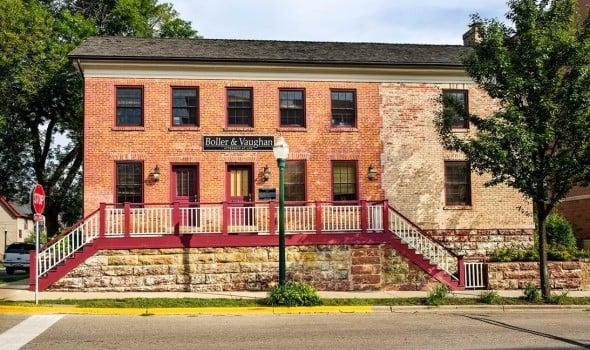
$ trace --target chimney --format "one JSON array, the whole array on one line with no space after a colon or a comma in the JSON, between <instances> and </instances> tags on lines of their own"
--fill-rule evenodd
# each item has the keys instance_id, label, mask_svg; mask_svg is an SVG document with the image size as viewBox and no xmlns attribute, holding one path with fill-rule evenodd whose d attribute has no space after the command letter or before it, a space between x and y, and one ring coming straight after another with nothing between
<instances>
[{"instance_id":1,"label":"chimney","mask_svg":"<svg viewBox=\"0 0 590 350\"><path fill-rule=\"evenodd\" d=\"M475 22L470 25L470 26L469 30L463 34L463 45L466 46L471 46L476 43L481 42L482 38L481 37L481 27L482 23L480 22Z\"/></svg>"}]
</instances>

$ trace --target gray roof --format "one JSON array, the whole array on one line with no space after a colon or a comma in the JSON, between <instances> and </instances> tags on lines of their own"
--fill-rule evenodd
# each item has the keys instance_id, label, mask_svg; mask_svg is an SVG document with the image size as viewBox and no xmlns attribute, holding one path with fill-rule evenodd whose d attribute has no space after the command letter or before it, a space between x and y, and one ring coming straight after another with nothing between
<instances>
[{"instance_id":1,"label":"gray roof","mask_svg":"<svg viewBox=\"0 0 590 350\"><path fill-rule=\"evenodd\" d=\"M128 37L92 37L87 39L69 54L71 59L118 59L141 60L163 60L238 63L324 64L329 65L392 66L440 66L461 67L461 55L467 51L467 47L456 45L395 44L377 43L321 42L254 40L204 39L138 38Z\"/></svg>"},{"instance_id":2,"label":"gray roof","mask_svg":"<svg viewBox=\"0 0 590 350\"><path fill-rule=\"evenodd\" d=\"M31 209L31 205L30 203L26 204L16 203L18 202L9 201L10 204L20 215L25 216L32 216L33 214Z\"/></svg>"}]
</instances>

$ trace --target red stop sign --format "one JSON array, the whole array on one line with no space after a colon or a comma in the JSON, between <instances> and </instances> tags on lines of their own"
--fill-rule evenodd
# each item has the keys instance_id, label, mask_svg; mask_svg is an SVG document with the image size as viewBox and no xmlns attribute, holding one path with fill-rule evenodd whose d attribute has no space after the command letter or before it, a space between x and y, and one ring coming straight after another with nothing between
<instances>
[{"instance_id":1,"label":"red stop sign","mask_svg":"<svg viewBox=\"0 0 590 350\"><path fill-rule=\"evenodd\" d=\"M32 192L32 206L35 213L36 214L42 214L43 211L45 207L45 193L43 188L40 184L36 184L33 189Z\"/></svg>"}]
</instances>

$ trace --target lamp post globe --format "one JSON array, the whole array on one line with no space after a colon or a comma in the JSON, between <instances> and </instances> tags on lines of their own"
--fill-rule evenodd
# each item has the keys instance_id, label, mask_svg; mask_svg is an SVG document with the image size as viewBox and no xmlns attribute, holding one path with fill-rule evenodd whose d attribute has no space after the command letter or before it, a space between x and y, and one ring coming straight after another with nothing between
<instances>
[{"instance_id":1,"label":"lamp post globe","mask_svg":"<svg viewBox=\"0 0 590 350\"><path fill-rule=\"evenodd\" d=\"M284 172L289 152L289 147L284 138L280 136L275 143L273 147L273 153L279 168L279 236L279 285L284 287L286 278L286 258L285 235L285 198L284 194L285 182L285 176Z\"/></svg>"}]
</instances>

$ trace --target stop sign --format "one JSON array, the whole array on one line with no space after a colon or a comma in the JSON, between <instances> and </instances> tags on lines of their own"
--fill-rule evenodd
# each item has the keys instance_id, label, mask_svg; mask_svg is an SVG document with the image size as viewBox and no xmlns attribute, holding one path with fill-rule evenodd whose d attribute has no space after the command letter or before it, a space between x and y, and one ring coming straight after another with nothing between
<instances>
[{"instance_id":1,"label":"stop sign","mask_svg":"<svg viewBox=\"0 0 590 350\"><path fill-rule=\"evenodd\" d=\"M32 207L36 215L37 214L42 214L43 211L45 207L45 193L43 188L40 184L36 184L33 189L32 192Z\"/></svg>"}]
</instances>

